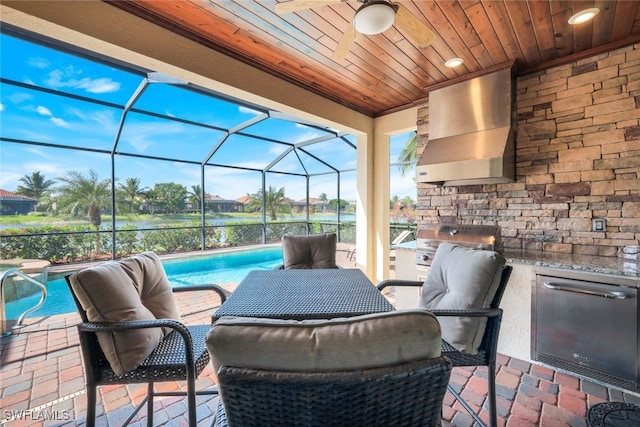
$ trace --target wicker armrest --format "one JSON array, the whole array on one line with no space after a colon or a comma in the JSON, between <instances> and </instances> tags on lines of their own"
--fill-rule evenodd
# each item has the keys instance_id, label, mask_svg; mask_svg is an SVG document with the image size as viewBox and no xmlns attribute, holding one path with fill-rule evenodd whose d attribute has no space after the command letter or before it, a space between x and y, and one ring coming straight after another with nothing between
<instances>
[{"instance_id":1,"label":"wicker armrest","mask_svg":"<svg viewBox=\"0 0 640 427\"><path fill-rule=\"evenodd\" d=\"M219 295L221 299L221 303L225 302L229 295L227 291L218 285L216 284L203 284L199 285L191 285L176 287L172 287L173 292L198 291L202 291L211 290Z\"/></svg>"},{"instance_id":2,"label":"wicker armrest","mask_svg":"<svg viewBox=\"0 0 640 427\"><path fill-rule=\"evenodd\" d=\"M194 356L193 341L188 327L178 321L171 319L157 319L155 320L143 320L119 322L84 322L78 325L78 330L82 332L111 332L162 327L170 328L178 332L181 336L185 343L185 353L187 361L193 360Z\"/></svg>"},{"instance_id":3,"label":"wicker armrest","mask_svg":"<svg viewBox=\"0 0 640 427\"><path fill-rule=\"evenodd\" d=\"M416 281L397 279L389 279L381 282L377 285L378 290L382 290L387 287L391 286L412 287L420 287L425 283L421 281Z\"/></svg>"},{"instance_id":4,"label":"wicker armrest","mask_svg":"<svg viewBox=\"0 0 640 427\"><path fill-rule=\"evenodd\" d=\"M456 317L485 317L489 318L496 317L501 317L503 313L503 310L499 308L488 308L486 309L440 309L430 310L433 314L437 316Z\"/></svg>"}]
</instances>

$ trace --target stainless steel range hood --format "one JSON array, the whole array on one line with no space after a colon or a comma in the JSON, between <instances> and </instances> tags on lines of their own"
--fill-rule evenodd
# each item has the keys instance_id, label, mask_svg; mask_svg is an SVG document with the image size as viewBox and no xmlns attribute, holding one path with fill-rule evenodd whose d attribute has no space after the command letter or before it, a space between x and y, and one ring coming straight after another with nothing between
<instances>
[{"instance_id":1,"label":"stainless steel range hood","mask_svg":"<svg viewBox=\"0 0 640 427\"><path fill-rule=\"evenodd\" d=\"M509 68L430 92L429 97L429 140L418 162L416 169L416 178L418 182L450 186L512 182L515 178L515 157L514 82L510 68Z\"/></svg>"}]
</instances>

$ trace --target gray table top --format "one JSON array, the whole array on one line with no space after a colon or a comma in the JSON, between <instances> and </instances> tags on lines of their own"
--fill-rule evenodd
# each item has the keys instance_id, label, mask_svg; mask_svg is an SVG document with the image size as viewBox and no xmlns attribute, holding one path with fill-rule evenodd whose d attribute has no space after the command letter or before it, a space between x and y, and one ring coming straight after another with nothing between
<instances>
[{"instance_id":1,"label":"gray table top","mask_svg":"<svg viewBox=\"0 0 640 427\"><path fill-rule=\"evenodd\" d=\"M223 316L265 317L302 320L307 319L321 319L341 317L349 317L366 314L393 311L393 307L360 269L317 269L315 270L255 270L250 272L213 316L214 321Z\"/></svg>"}]
</instances>

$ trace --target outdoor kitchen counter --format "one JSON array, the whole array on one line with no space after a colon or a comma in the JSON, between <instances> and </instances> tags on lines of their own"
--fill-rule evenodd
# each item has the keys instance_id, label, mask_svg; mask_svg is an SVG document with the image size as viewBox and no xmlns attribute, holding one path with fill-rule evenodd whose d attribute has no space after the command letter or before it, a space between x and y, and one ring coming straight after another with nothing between
<instances>
[{"instance_id":1,"label":"outdoor kitchen counter","mask_svg":"<svg viewBox=\"0 0 640 427\"><path fill-rule=\"evenodd\" d=\"M553 268L578 271L588 273L603 274L617 276L623 276L635 279L640 279L640 265L639 260L629 259L618 257L595 256L568 254L535 251L513 250L505 250L504 255L508 262L527 264L539 267Z\"/></svg>"},{"instance_id":2,"label":"outdoor kitchen counter","mask_svg":"<svg viewBox=\"0 0 640 427\"><path fill-rule=\"evenodd\" d=\"M547 252L508 249L503 252L507 262L525 264L540 267L561 269L579 271L587 273L603 274L628 277L634 279L640 279L640 260L629 259L617 257L593 256ZM416 251L416 241L409 241L395 246L396 249L411 251Z\"/></svg>"},{"instance_id":3,"label":"outdoor kitchen counter","mask_svg":"<svg viewBox=\"0 0 640 427\"><path fill-rule=\"evenodd\" d=\"M504 254L508 264L513 267L510 281L503 297L501 307L504 311L498 347L500 354L531 362L532 298L532 291L536 278L536 272L540 269L562 270L592 274L598 279L621 278L631 286L640 287L640 268L638 260L613 257L575 255L535 251L505 250ZM396 276L403 279L414 280L424 280L416 270L416 241L396 245ZM409 291L404 291L407 295L402 295L403 303L406 308L417 306L419 299L418 293L409 295ZM396 295L396 302L400 301L400 295Z\"/></svg>"}]
</instances>

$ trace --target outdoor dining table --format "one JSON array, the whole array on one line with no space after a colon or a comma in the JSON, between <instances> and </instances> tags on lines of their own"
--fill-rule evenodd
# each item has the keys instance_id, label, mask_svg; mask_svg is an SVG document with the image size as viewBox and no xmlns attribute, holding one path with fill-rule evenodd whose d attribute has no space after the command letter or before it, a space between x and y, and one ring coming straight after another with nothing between
<instances>
[{"instance_id":1,"label":"outdoor dining table","mask_svg":"<svg viewBox=\"0 0 640 427\"><path fill-rule=\"evenodd\" d=\"M213 321L225 316L257 317L300 320L311 319L322 319L357 316L366 314L393 311L394 307L380 292L360 269L305 269L277 270L254 270L249 272L229 297L213 315Z\"/></svg>"}]
</instances>

